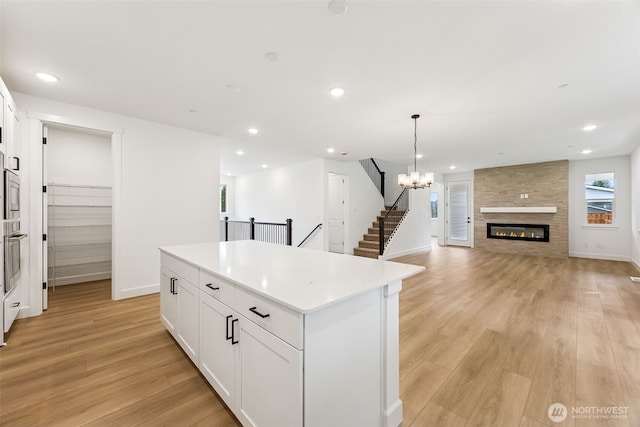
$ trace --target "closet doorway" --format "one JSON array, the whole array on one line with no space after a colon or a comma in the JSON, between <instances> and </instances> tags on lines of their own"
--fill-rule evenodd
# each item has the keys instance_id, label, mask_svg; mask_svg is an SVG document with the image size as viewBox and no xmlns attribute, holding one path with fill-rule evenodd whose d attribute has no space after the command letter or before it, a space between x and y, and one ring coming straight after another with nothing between
<instances>
[{"instance_id":1,"label":"closet doorway","mask_svg":"<svg viewBox=\"0 0 640 427\"><path fill-rule=\"evenodd\" d=\"M111 134L57 125L47 124L43 126L43 232L46 236L43 246L43 273L48 289L43 289L43 309L48 309L48 292L55 292L56 287L74 284L76 289L108 281L111 288L112 260L112 188L113 178L111 150Z\"/></svg>"}]
</instances>

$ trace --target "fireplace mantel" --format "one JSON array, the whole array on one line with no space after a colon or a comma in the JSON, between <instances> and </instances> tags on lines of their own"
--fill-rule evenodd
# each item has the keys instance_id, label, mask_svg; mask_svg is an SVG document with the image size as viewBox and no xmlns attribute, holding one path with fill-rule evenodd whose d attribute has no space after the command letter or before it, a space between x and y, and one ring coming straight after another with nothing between
<instances>
[{"instance_id":1,"label":"fireplace mantel","mask_svg":"<svg viewBox=\"0 0 640 427\"><path fill-rule=\"evenodd\" d=\"M481 213L557 213L557 207L554 206L550 207L543 207L523 206L521 207L481 207L480 210Z\"/></svg>"}]
</instances>

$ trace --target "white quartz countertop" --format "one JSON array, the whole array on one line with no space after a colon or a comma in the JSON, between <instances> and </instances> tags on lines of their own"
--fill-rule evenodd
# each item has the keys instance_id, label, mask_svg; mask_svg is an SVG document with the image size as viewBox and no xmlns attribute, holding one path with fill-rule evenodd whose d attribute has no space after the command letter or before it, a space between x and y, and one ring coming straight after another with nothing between
<instances>
[{"instance_id":1,"label":"white quartz countertop","mask_svg":"<svg viewBox=\"0 0 640 427\"><path fill-rule=\"evenodd\" d=\"M423 271L424 267L394 262L378 260L268 243L257 241L248 240L242 241L181 245L161 247L161 251L227 279L240 286L255 292L284 305L300 313L308 313L368 291L414 275Z\"/></svg>"}]
</instances>

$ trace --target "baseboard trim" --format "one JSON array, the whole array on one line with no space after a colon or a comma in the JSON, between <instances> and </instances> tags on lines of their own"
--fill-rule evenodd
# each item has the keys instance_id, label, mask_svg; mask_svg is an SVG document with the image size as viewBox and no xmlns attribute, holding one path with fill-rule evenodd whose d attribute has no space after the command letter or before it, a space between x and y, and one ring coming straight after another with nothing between
<instances>
[{"instance_id":1,"label":"baseboard trim","mask_svg":"<svg viewBox=\"0 0 640 427\"><path fill-rule=\"evenodd\" d=\"M630 262L640 273L640 261L634 260L633 257L630 261Z\"/></svg>"},{"instance_id":2,"label":"baseboard trim","mask_svg":"<svg viewBox=\"0 0 640 427\"><path fill-rule=\"evenodd\" d=\"M115 294L115 299L117 300L131 298L151 294L160 292L160 284L158 283L132 288L124 289L120 290L116 296Z\"/></svg>"},{"instance_id":3,"label":"baseboard trim","mask_svg":"<svg viewBox=\"0 0 640 427\"><path fill-rule=\"evenodd\" d=\"M606 260L615 261L632 262L631 258L627 256L613 255L608 255L588 253L576 252L569 252L569 257L585 258L590 259Z\"/></svg>"},{"instance_id":4,"label":"baseboard trim","mask_svg":"<svg viewBox=\"0 0 640 427\"><path fill-rule=\"evenodd\" d=\"M390 253L385 254L379 257L379 259L384 260L388 260L402 256L410 255L421 252L429 251L433 248L430 244L426 245L420 247L408 249L408 250L401 251Z\"/></svg>"}]
</instances>

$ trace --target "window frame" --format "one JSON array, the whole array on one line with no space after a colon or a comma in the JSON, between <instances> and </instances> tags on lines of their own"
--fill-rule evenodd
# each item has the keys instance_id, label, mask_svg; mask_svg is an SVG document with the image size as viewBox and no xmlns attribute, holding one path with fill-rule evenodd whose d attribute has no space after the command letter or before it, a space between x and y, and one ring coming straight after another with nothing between
<instances>
[{"instance_id":1,"label":"window frame","mask_svg":"<svg viewBox=\"0 0 640 427\"><path fill-rule=\"evenodd\" d=\"M595 172L585 173L584 176L583 184L585 192L583 197L584 205L583 222L584 220L583 228L601 229L618 228L617 221L617 211L616 200L617 196L616 185L616 171L608 171L606 172ZM610 198L590 198L587 196L588 184L589 181L593 182L598 179L589 179L589 177L599 176L597 175L610 175L613 177L610 179L613 183L612 193ZM589 207L590 203L601 203L604 202L611 202L611 223L589 223Z\"/></svg>"}]
</instances>

